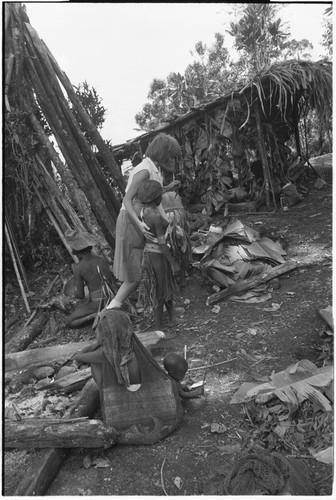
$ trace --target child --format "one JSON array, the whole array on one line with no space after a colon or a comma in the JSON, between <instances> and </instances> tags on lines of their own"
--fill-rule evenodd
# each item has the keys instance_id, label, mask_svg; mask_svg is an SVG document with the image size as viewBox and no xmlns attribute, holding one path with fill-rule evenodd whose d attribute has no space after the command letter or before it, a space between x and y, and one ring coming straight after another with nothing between
<instances>
[{"instance_id":1,"label":"child","mask_svg":"<svg viewBox=\"0 0 336 500\"><path fill-rule=\"evenodd\" d=\"M68 230L65 234L66 241L72 250L72 253L78 257L79 262L73 266L74 279L76 287L75 298L79 299L83 299L66 320L66 325L71 328L75 328L80 327L89 321L93 321L99 309L101 302L104 302L104 297L102 289L102 281L101 276L103 276L107 282L112 283L113 279L112 273L107 262L103 256L95 255L91 251L96 242L93 236L87 232L74 230ZM87 286L89 291L89 297L85 299L85 286Z\"/></svg>"},{"instance_id":2,"label":"child","mask_svg":"<svg viewBox=\"0 0 336 500\"><path fill-rule=\"evenodd\" d=\"M103 355L107 364L109 364L116 374L117 380L120 385L124 385L129 390L133 391L139 388L141 383L140 373L133 347L133 331L132 324L127 314L123 311L119 309L105 309L102 313L97 328L97 341L88 346L74 356L75 361L79 364L86 363L91 364L92 375L100 389L103 375L102 369ZM105 385L111 384L111 381L105 380Z\"/></svg>"},{"instance_id":3,"label":"child","mask_svg":"<svg viewBox=\"0 0 336 500\"><path fill-rule=\"evenodd\" d=\"M173 300L177 299L179 295L179 291L174 277L179 273L179 268L176 262L172 256L165 240L165 234L169 223L159 209L162 198L163 189L159 182L152 180L147 180L142 184L138 190L138 197L144 207L141 212L140 216L147 226L154 237L154 242L146 242L143 255L141 283L139 289L139 301L145 308L149 305L154 308L155 328L161 331L163 324L163 306L165 305L168 315L168 327L176 326L173 316Z\"/></svg>"},{"instance_id":4,"label":"child","mask_svg":"<svg viewBox=\"0 0 336 500\"><path fill-rule=\"evenodd\" d=\"M188 369L188 364L186 360L180 355L176 353L172 352L166 355L163 360L163 365L169 376L177 382L178 386L179 395L183 398L191 399L192 398L197 398L204 394L204 386L198 387L194 390L190 390L186 384L181 382L185 375Z\"/></svg>"}]
</instances>

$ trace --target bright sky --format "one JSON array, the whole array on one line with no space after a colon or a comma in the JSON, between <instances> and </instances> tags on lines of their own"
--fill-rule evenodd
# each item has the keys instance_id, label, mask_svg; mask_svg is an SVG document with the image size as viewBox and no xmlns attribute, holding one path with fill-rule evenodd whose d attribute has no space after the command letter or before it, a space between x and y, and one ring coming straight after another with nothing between
<instances>
[{"instance_id":1,"label":"bright sky","mask_svg":"<svg viewBox=\"0 0 336 500\"><path fill-rule=\"evenodd\" d=\"M146 102L150 83L155 77L165 79L170 72L184 72L185 68L193 60L190 53L199 40L210 46L214 41L214 34L221 31L230 47L232 38L225 31L229 25L229 13L232 9L232 4L226 3L69 3L52 2L45 3L25 2L31 23L50 50L61 68L66 73L73 85L77 85L85 80L95 88L102 100L102 104L107 110L105 123L101 133L104 139L110 140L114 146L139 135L134 117ZM317 61L324 52L320 43L322 39L322 17L327 5L309 2L300 4L287 4L279 13L279 17L290 24L291 37L298 40L306 38L314 45L313 59Z\"/></svg>"}]
</instances>

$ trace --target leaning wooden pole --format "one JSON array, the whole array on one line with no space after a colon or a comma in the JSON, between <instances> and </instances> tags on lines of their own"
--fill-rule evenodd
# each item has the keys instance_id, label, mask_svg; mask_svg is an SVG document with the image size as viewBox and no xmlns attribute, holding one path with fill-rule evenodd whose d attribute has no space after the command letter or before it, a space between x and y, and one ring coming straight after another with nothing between
<instances>
[{"instance_id":1,"label":"leaning wooden pole","mask_svg":"<svg viewBox=\"0 0 336 500\"><path fill-rule=\"evenodd\" d=\"M64 71L62 71L52 54L42 39L42 43L49 58L56 74L66 91L71 101L79 115L82 123L83 123L90 136L96 145L103 158L106 166L112 175L122 193L125 193L125 181L119 168L114 158L113 154L105 143L79 99L74 90L73 86Z\"/></svg>"},{"instance_id":2,"label":"leaning wooden pole","mask_svg":"<svg viewBox=\"0 0 336 500\"><path fill-rule=\"evenodd\" d=\"M29 305L27 298L22 281L17 263L13 247L6 222L5 223L5 231L6 239L11 257L17 279L24 302L27 312L30 314L31 311Z\"/></svg>"},{"instance_id":3,"label":"leaning wooden pole","mask_svg":"<svg viewBox=\"0 0 336 500\"><path fill-rule=\"evenodd\" d=\"M115 215L115 220L120 210L120 203L116 198L115 194L106 179L96 157L93 153L82 132L65 98L59 82L37 32L26 22L25 27L28 33L25 40L29 47L30 53L35 55L34 66L41 82L48 93L51 100L56 106L63 125L67 124L68 132L72 138L72 142L81 153L83 159L92 176L92 182L95 182L112 216Z\"/></svg>"},{"instance_id":4,"label":"leaning wooden pole","mask_svg":"<svg viewBox=\"0 0 336 500\"><path fill-rule=\"evenodd\" d=\"M97 240L102 252L107 260L111 263L111 249L92 210L89 202L83 190L79 186L71 171L61 160L58 154L51 143L39 121L36 117L31 107L25 102L25 109L29 116L30 121L49 158L53 163L63 182L66 186L73 206L83 219L85 227Z\"/></svg>"},{"instance_id":5,"label":"leaning wooden pole","mask_svg":"<svg viewBox=\"0 0 336 500\"><path fill-rule=\"evenodd\" d=\"M81 154L71 140L71 133L67 129L66 123L60 127L60 118L49 98L35 71L34 67L31 61L27 61L25 70L30 81L36 93L39 102L65 159L69 167L74 174L79 186L87 196L93 212L111 248L114 248L115 226L113 223L113 215L108 211L105 203L102 199L101 194L91 176Z\"/></svg>"}]
</instances>

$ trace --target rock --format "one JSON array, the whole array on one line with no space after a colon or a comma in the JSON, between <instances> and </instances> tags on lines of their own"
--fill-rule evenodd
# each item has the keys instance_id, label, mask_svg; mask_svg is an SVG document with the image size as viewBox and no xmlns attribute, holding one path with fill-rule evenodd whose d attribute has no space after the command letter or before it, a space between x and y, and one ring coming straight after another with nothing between
<instances>
[{"instance_id":1,"label":"rock","mask_svg":"<svg viewBox=\"0 0 336 500\"><path fill-rule=\"evenodd\" d=\"M327 183L327 182L322 179L323 178L318 178L314 184L314 186L315 188L320 190L321 189L328 184Z\"/></svg>"},{"instance_id":2,"label":"rock","mask_svg":"<svg viewBox=\"0 0 336 500\"><path fill-rule=\"evenodd\" d=\"M55 378L55 380L57 380L65 376L75 372L77 370L75 366L62 366L56 375Z\"/></svg>"},{"instance_id":3,"label":"rock","mask_svg":"<svg viewBox=\"0 0 336 500\"><path fill-rule=\"evenodd\" d=\"M45 385L49 384L51 381L51 379L47 377L45 378L40 380L36 383L35 388L37 389L44 386Z\"/></svg>"},{"instance_id":4,"label":"rock","mask_svg":"<svg viewBox=\"0 0 336 500\"><path fill-rule=\"evenodd\" d=\"M46 379L44 378L50 377L54 374L54 370L52 367L48 366L41 366L43 367L36 368L33 372L33 373L37 380Z\"/></svg>"},{"instance_id":5,"label":"rock","mask_svg":"<svg viewBox=\"0 0 336 500\"><path fill-rule=\"evenodd\" d=\"M15 393L19 392L22 388L24 384L19 378L12 380L8 385L8 391L11 393Z\"/></svg>"}]
</instances>

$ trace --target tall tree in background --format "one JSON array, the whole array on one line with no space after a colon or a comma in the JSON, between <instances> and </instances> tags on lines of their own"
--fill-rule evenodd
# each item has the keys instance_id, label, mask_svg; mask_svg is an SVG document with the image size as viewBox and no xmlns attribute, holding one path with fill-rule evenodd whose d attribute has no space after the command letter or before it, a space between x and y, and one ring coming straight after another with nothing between
<instances>
[{"instance_id":1,"label":"tall tree in background","mask_svg":"<svg viewBox=\"0 0 336 500\"><path fill-rule=\"evenodd\" d=\"M324 32L322 36L323 39L322 42L323 47L326 49L328 57L331 61L332 57L333 51L333 33L332 10L332 5L325 10L324 14L324 18L323 22L324 26Z\"/></svg>"},{"instance_id":2,"label":"tall tree in background","mask_svg":"<svg viewBox=\"0 0 336 500\"><path fill-rule=\"evenodd\" d=\"M241 60L245 62L245 72L246 78L252 73L260 71L263 67L268 66L280 57L285 41L289 35L284 24L280 18L276 18L278 7L270 4L248 4L240 9L241 18L236 22L231 22L228 32L234 39L234 46L241 55Z\"/></svg>"},{"instance_id":3,"label":"tall tree in background","mask_svg":"<svg viewBox=\"0 0 336 500\"><path fill-rule=\"evenodd\" d=\"M290 38L290 34L286 25L278 15L280 6L272 4L234 4L231 13L238 20L230 23L230 29L226 31L234 40L234 47L239 55L234 61L225 45L224 35L215 33L215 41L209 48L200 40L191 52L195 60L188 65L183 75L179 73L171 73L166 80L156 78L152 81L148 95L148 101L143 107L142 111L135 116L135 120L141 130L149 131L157 128L187 112L195 106L208 102L242 85L257 72L275 62L288 59L311 59L312 44L306 39L298 41ZM331 21L325 35L326 46L332 46L331 31Z\"/></svg>"},{"instance_id":4,"label":"tall tree in background","mask_svg":"<svg viewBox=\"0 0 336 500\"><path fill-rule=\"evenodd\" d=\"M230 66L231 60L227 49L224 43L224 35L216 33L214 43L209 48L201 42L197 43L191 53L196 60L187 66L184 75L177 73L170 73L165 80L156 78L151 82L148 97L149 101L144 105L142 110L134 117L141 130L153 130L164 123L185 113L193 107L213 99L226 92L230 86L232 79L230 79Z\"/></svg>"}]
</instances>

